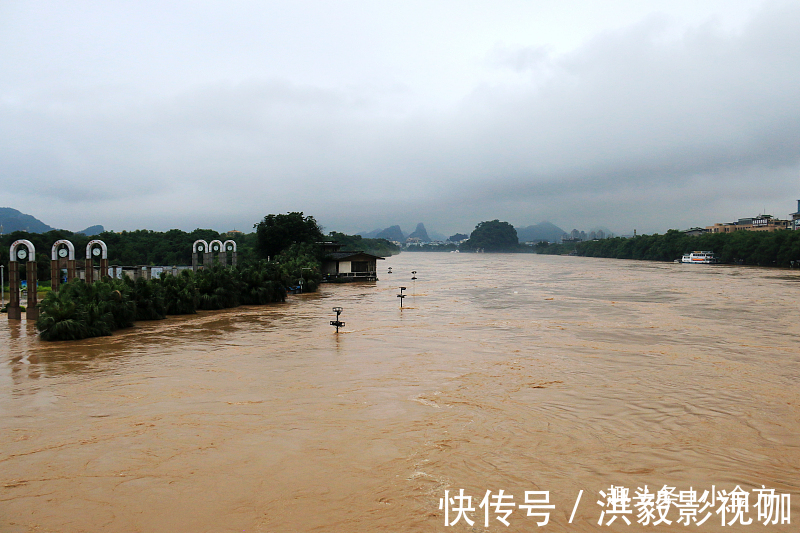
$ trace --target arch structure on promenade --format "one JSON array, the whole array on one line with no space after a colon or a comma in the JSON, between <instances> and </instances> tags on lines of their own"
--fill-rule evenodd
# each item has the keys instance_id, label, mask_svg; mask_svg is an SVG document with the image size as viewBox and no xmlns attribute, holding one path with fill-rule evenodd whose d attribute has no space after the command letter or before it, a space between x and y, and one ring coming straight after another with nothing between
<instances>
[{"instance_id":1,"label":"arch structure on promenade","mask_svg":"<svg viewBox=\"0 0 800 533\"><path fill-rule=\"evenodd\" d=\"M232 253L231 254L231 265L236 267L237 263L237 246L235 241L231 240L226 240L223 244L223 251L224 263L222 264L227 264L228 252Z\"/></svg>"},{"instance_id":2,"label":"arch structure on promenade","mask_svg":"<svg viewBox=\"0 0 800 533\"><path fill-rule=\"evenodd\" d=\"M108 257L106 244L101 240L90 240L86 247L85 274L85 279L86 283L94 283L94 259L99 259L99 273L98 280L102 278L104 275L108 275Z\"/></svg>"},{"instance_id":3,"label":"arch structure on promenade","mask_svg":"<svg viewBox=\"0 0 800 533\"><path fill-rule=\"evenodd\" d=\"M58 291L61 283L61 270L66 267L67 275L67 282L71 281L76 278L76 270L75 249L73 244L69 240L63 239L55 242L51 249L51 286L53 291Z\"/></svg>"},{"instance_id":4,"label":"arch structure on promenade","mask_svg":"<svg viewBox=\"0 0 800 533\"><path fill-rule=\"evenodd\" d=\"M197 254L202 252L203 256L202 264L204 265L209 264L210 266L211 255L208 244L205 240L201 239L197 239L193 244L192 249L192 271L197 272L200 266L198 260Z\"/></svg>"},{"instance_id":5,"label":"arch structure on promenade","mask_svg":"<svg viewBox=\"0 0 800 533\"><path fill-rule=\"evenodd\" d=\"M35 258L35 247L29 240L21 239L11 244L9 251L9 301L7 312L9 320L21 320L20 294L21 282L19 272L19 262L26 263L27 294L26 317L29 321L38 319L37 296L37 266Z\"/></svg>"},{"instance_id":6,"label":"arch structure on promenade","mask_svg":"<svg viewBox=\"0 0 800 533\"><path fill-rule=\"evenodd\" d=\"M215 239L210 242L209 245L211 254L211 258L210 265L212 265L215 254L220 265L226 266L223 243L219 240Z\"/></svg>"}]
</instances>

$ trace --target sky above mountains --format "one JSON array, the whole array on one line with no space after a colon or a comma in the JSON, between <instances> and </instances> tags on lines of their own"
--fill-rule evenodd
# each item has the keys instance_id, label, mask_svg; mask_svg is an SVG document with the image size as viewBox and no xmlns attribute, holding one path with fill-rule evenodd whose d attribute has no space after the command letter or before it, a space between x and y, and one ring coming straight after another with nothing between
<instances>
[{"instance_id":1,"label":"sky above mountains","mask_svg":"<svg viewBox=\"0 0 800 533\"><path fill-rule=\"evenodd\" d=\"M785 218L800 196L800 2L741 0L711 1L598 1L280 2L156 2L142 1L56 3L32 1L0 2L0 202L62 227L83 227L99 222L116 229L249 229L265 214L300 210L315 216L326 229L353 232L398 224L410 228L420 221L441 233L468 232L480 221L498 218L522 227L547 219L565 228L607 227L620 234L702 226L765 212Z\"/></svg>"}]
</instances>

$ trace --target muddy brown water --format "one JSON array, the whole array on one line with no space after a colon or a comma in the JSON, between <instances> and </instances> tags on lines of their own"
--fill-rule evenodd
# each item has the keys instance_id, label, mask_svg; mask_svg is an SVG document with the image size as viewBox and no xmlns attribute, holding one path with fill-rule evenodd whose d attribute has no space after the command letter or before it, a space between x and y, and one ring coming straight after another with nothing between
<instances>
[{"instance_id":1,"label":"muddy brown water","mask_svg":"<svg viewBox=\"0 0 800 533\"><path fill-rule=\"evenodd\" d=\"M243 308L144 323L106 338L56 343L39 342L31 325L0 320L0 531L114 532L331 531L739 531L796 531L800 517L800 275L787 271L708 265L685 265L566 257L405 253L381 263L378 283L323 286L317 294L290 296L286 304ZM654 492L666 485L680 490L733 490L737 485L750 494L749 524L722 527L717 513L700 526L677 524L678 510L671 509L672 527L633 524L598 525L601 496L611 485ZM516 506L504 527L492 511L487 529L479 504L486 492L501 490L523 504L526 491L548 491L553 510L545 527ZM791 524L757 524L754 489L762 487L791 495ZM472 497L474 527L462 521L446 528L439 498L461 490ZM329 324L332 306L342 306L346 327L337 335ZM408 288L403 311L396 296L400 284ZM572 522L568 523L580 490L583 494Z\"/></svg>"}]
</instances>

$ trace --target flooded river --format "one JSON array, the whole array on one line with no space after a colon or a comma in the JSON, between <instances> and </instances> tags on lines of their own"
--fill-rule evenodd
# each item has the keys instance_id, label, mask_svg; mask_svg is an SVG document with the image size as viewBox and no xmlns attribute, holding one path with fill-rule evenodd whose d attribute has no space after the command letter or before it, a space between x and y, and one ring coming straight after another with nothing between
<instances>
[{"instance_id":1,"label":"flooded river","mask_svg":"<svg viewBox=\"0 0 800 533\"><path fill-rule=\"evenodd\" d=\"M800 276L791 271L547 256L405 253L381 262L378 283L323 286L317 294L290 296L285 304L237 309L143 323L109 337L76 342L42 343L30 325L0 319L0 532L10 532L537 531L797 531L800 510ZM669 510L672 527L639 524L634 499L612 525L597 525L613 486L655 493L666 485L678 491L743 490L749 494L748 525L721 526L718 499L702 525L677 523L678 509ZM549 523L541 527L516 506L504 526L493 507L488 528L480 501L501 491L523 505L526 491L547 491ZM755 488L791 495L791 524L759 524ZM471 527L462 517L451 527L460 500L440 509L440 499L460 492L472 497ZM341 306L346 327L337 335L329 324L334 306ZM405 310L399 310L398 286L406 286Z\"/></svg>"}]
</instances>

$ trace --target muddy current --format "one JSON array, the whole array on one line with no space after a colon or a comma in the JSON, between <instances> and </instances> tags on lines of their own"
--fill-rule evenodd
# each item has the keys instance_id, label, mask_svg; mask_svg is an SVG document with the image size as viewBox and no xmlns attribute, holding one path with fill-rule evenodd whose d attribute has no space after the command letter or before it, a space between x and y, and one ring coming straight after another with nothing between
<instances>
[{"instance_id":1,"label":"muddy current","mask_svg":"<svg viewBox=\"0 0 800 533\"><path fill-rule=\"evenodd\" d=\"M540 531L797 531L800 516L800 274L790 271L708 265L685 265L567 257L405 253L380 262L377 283L325 285L315 294L290 296L285 304L210 312L143 323L109 337L75 342L44 343L27 322L0 322L0 531L5 532ZM633 514L603 515L611 486L656 493L665 486L681 491L742 490L750 495L744 520L722 527L719 500L695 519L711 514L702 525L677 523L678 508L669 509L670 526L638 523L634 498L628 505ZM761 525L754 490L763 488L790 495L790 523ZM487 528L481 500L502 490L514 500L507 527L492 507ZM548 524L524 511L526 491L547 492ZM462 490L474 508L452 525L460 500L441 502ZM346 326L337 334L331 325L333 306L341 306ZM404 308L400 310L399 286L406 286Z\"/></svg>"}]
</instances>

